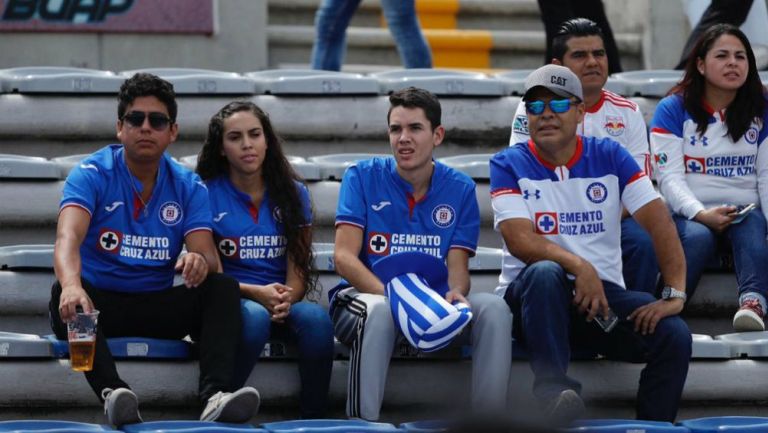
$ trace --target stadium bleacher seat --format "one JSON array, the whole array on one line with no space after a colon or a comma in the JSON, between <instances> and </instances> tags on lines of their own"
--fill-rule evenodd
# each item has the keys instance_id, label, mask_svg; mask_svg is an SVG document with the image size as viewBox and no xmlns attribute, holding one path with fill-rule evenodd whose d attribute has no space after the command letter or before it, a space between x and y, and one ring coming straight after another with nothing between
<instances>
[{"instance_id":1,"label":"stadium bleacher seat","mask_svg":"<svg viewBox=\"0 0 768 433\"><path fill-rule=\"evenodd\" d=\"M92 69L68 67L54 67L36 66L13 68L0 70L0 90L4 93L54 93L58 94L63 93L91 94L96 93L117 93L125 78L111 72Z\"/></svg>"},{"instance_id":2,"label":"stadium bleacher seat","mask_svg":"<svg viewBox=\"0 0 768 433\"><path fill-rule=\"evenodd\" d=\"M266 433L267 430L257 428L249 424L238 424L203 421L152 421L122 426L121 430L126 433L226 433Z\"/></svg>"},{"instance_id":3,"label":"stadium bleacher seat","mask_svg":"<svg viewBox=\"0 0 768 433\"><path fill-rule=\"evenodd\" d=\"M768 357L768 331L762 332L748 332L727 334L715 336L715 341L719 341L724 343L730 348L732 358L764 358Z\"/></svg>"},{"instance_id":4,"label":"stadium bleacher seat","mask_svg":"<svg viewBox=\"0 0 768 433\"><path fill-rule=\"evenodd\" d=\"M476 181L481 180L487 181L489 178L489 162L494 154L490 153L478 153L476 154L466 154L440 158L437 160L448 166L466 174Z\"/></svg>"},{"instance_id":5,"label":"stadium bleacher seat","mask_svg":"<svg viewBox=\"0 0 768 433\"><path fill-rule=\"evenodd\" d=\"M51 358L55 356L55 352L52 343L48 339L32 334L26 334L11 332L0 331L0 358Z\"/></svg>"},{"instance_id":6,"label":"stadium bleacher seat","mask_svg":"<svg viewBox=\"0 0 768 433\"><path fill-rule=\"evenodd\" d=\"M638 420L608 419L590 419L575 421L572 426L561 430L562 433L661 433L691 433L687 427L677 426L667 422L648 421Z\"/></svg>"},{"instance_id":7,"label":"stadium bleacher seat","mask_svg":"<svg viewBox=\"0 0 768 433\"><path fill-rule=\"evenodd\" d=\"M20 155L6 154L0 154L0 180L7 179L57 180L59 180L61 176L59 168L56 164L46 159L47 158Z\"/></svg>"},{"instance_id":8,"label":"stadium bleacher seat","mask_svg":"<svg viewBox=\"0 0 768 433\"><path fill-rule=\"evenodd\" d=\"M297 174L307 181L317 181L322 179L321 172L317 164L299 156L291 155L286 155L286 157ZM179 162L186 167L193 171L196 170L198 154L190 155L179 158Z\"/></svg>"},{"instance_id":9,"label":"stadium bleacher seat","mask_svg":"<svg viewBox=\"0 0 768 433\"><path fill-rule=\"evenodd\" d=\"M115 430L106 426L88 423L64 421L34 420L25 420L21 421L0 421L0 432L27 433L35 432L46 433L79 433L102 432L114 432Z\"/></svg>"},{"instance_id":10,"label":"stadium bleacher seat","mask_svg":"<svg viewBox=\"0 0 768 433\"><path fill-rule=\"evenodd\" d=\"M289 95L377 95L379 91L378 83L375 79L358 74L343 72L302 69L279 69L245 73L245 76L254 80L256 94Z\"/></svg>"},{"instance_id":11,"label":"stadium bleacher seat","mask_svg":"<svg viewBox=\"0 0 768 433\"><path fill-rule=\"evenodd\" d=\"M126 79L138 72L144 72L156 75L172 83L176 95L209 95L213 94L226 95L254 95L254 82L238 73L190 68L148 68L144 69L122 71L120 75Z\"/></svg>"},{"instance_id":12,"label":"stadium bleacher seat","mask_svg":"<svg viewBox=\"0 0 768 433\"><path fill-rule=\"evenodd\" d=\"M692 359L729 359L734 357L731 351L731 347L724 341L713 339L710 335L696 334L692 334Z\"/></svg>"},{"instance_id":13,"label":"stadium bleacher seat","mask_svg":"<svg viewBox=\"0 0 768 433\"><path fill-rule=\"evenodd\" d=\"M270 433L347 433L351 432L360 433L390 433L401 432L393 425L388 423L372 422L356 419L311 419L307 420L299 420L265 423L260 426Z\"/></svg>"},{"instance_id":14,"label":"stadium bleacher seat","mask_svg":"<svg viewBox=\"0 0 768 433\"><path fill-rule=\"evenodd\" d=\"M192 343L184 340L173 340L150 338L134 337L107 338L109 348L114 358L119 359L137 358L144 359L171 359L184 360L189 359L192 354ZM49 341L53 346L54 355L61 358L69 357L69 351L68 342L64 340L57 340L54 335L46 335L43 339Z\"/></svg>"},{"instance_id":15,"label":"stadium bleacher seat","mask_svg":"<svg viewBox=\"0 0 768 433\"><path fill-rule=\"evenodd\" d=\"M525 81L528 76L535 69L520 69L516 70L512 70L499 73L493 74L491 76L498 79L503 82L505 90L505 94L520 96L524 95Z\"/></svg>"},{"instance_id":16,"label":"stadium bleacher seat","mask_svg":"<svg viewBox=\"0 0 768 433\"><path fill-rule=\"evenodd\" d=\"M711 417L692 419L681 421L679 425L687 427L691 433L719 433L723 432L734 433L763 433L768 431L768 418L759 417L737 416L724 416L722 417Z\"/></svg>"},{"instance_id":17,"label":"stadium bleacher seat","mask_svg":"<svg viewBox=\"0 0 768 433\"><path fill-rule=\"evenodd\" d=\"M348 167L353 165L358 161L375 157L385 157L390 156L383 154L361 153L344 153L342 154L333 154L314 156L306 159L318 166L321 178L331 180L341 180L345 171Z\"/></svg>"},{"instance_id":18,"label":"stadium bleacher seat","mask_svg":"<svg viewBox=\"0 0 768 433\"><path fill-rule=\"evenodd\" d=\"M496 78L489 77L485 74L454 70L432 69L407 69L403 70L394 70L375 73L370 75L379 81L381 93L386 94L412 86L425 89L439 96L502 96L507 93L503 82Z\"/></svg>"},{"instance_id":19,"label":"stadium bleacher seat","mask_svg":"<svg viewBox=\"0 0 768 433\"><path fill-rule=\"evenodd\" d=\"M642 70L623 72L610 75L613 80L612 87L620 94L626 96L641 96L662 98L682 77L684 71L676 70Z\"/></svg>"}]
</instances>

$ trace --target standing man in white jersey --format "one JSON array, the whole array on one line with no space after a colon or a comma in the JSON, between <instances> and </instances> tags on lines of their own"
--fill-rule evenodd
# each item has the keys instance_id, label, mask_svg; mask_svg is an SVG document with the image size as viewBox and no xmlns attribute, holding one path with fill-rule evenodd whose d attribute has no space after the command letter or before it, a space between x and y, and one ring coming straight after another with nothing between
<instances>
[{"instance_id":1,"label":"standing man in white jersey","mask_svg":"<svg viewBox=\"0 0 768 433\"><path fill-rule=\"evenodd\" d=\"M637 104L621 96L604 89L608 76L608 62L602 30L595 22L585 18L574 18L563 23L552 42L553 64L565 66L575 73L581 82L586 110L582 122L577 129L577 135L610 138L625 147L645 173L650 176L651 169L647 128ZM625 283L628 289L655 294L657 287L658 265L651 240L625 209L622 214L621 239ZM509 146L530 140L525 107L521 102L517 108L513 121Z\"/></svg>"}]
</instances>

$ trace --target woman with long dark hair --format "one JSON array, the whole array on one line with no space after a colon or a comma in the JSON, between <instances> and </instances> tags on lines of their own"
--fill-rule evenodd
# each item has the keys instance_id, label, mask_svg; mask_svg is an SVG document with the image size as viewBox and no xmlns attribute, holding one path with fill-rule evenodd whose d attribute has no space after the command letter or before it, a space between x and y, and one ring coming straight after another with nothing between
<instances>
[{"instance_id":1,"label":"woman with long dark hair","mask_svg":"<svg viewBox=\"0 0 768 433\"><path fill-rule=\"evenodd\" d=\"M307 418L320 418L325 414L333 357L333 327L326 310L316 303L303 301L306 295L316 290L316 275L312 269L311 205L308 191L291 167L282 150L281 141L275 132L267 114L251 102L237 101L225 106L211 118L205 143L198 157L197 172L207 184L214 218L213 227L224 273L236 278L240 283L243 318L243 335L236 365L235 385L239 386L246 381L270 334L297 341L299 353L299 369L301 380L301 416Z\"/></svg>"},{"instance_id":2,"label":"woman with long dark hair","mask_svg":"<svg viewBox=\"0 0 768 433\"><path fill-rule=\"evenodd\" d=\"M651 144L655 159L660 190L672 210L685 253L687 266L687 292L692 294L705 268L715 261L725 245L732 253L738 285L740 307L732 320L735 331L761 331L765 329L764 316L768 294L768 243L766 239L766 217L768 213L768 138L766 92L760 81L753 51L747 38L738 28L727 24L717 24L703 33L687 60L684 77L658 105L651 126ZM757 205L755 211L741 210L751 204Z\"/></svg>"}]
</instances>

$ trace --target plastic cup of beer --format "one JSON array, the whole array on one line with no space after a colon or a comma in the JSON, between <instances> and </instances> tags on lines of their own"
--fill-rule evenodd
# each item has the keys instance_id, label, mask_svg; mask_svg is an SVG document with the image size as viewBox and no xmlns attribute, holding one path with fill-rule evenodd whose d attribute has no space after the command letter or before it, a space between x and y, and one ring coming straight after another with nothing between
<instances>
[{"instance_id":1,"label":"plastic cup of beer","mask_svg":"<svg viewBox=\"0 0 768 433\"><path fill-rule=\"evenodd\" d=\"M71 368L75 371L79 371L83 372L92 370L95 350L97 326L99 311L94 310L89 313L80 312L76 313L76 317L67 323L68 327L68 338Z\"/></svg>"}]
</instances>

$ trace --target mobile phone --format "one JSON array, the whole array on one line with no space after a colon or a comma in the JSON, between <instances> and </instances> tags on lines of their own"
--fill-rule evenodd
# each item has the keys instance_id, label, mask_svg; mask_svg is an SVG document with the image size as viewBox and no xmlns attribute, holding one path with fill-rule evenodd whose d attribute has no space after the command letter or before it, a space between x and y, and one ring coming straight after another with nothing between
<instances>
[{"instance_id":1,"label":"mobile phone","mask_svg":"<svg viewBox=\"0 0 768 433\"><path fill-rule=\"evenodd\" d=\"M618 323L619 320L617 315L611 310L609 310L609 314L607 318L600 314L596 315L594 318L594 320L597 324L605 333L611 332Z\"/></svg>"},{"instance_id":2,"label":"mobile phone","mask_svg":"<svg viewBox=\"0 0 768 433\"><path fill-rule=\"evenodd\" d=\"M747 215L750 212L756 208L756 203L751 203L749 204L736 207L738 208L731 214L735 216L734 220L732 220L731 224L737 224L741 222Z\"/></svg>"}]
</instances>

